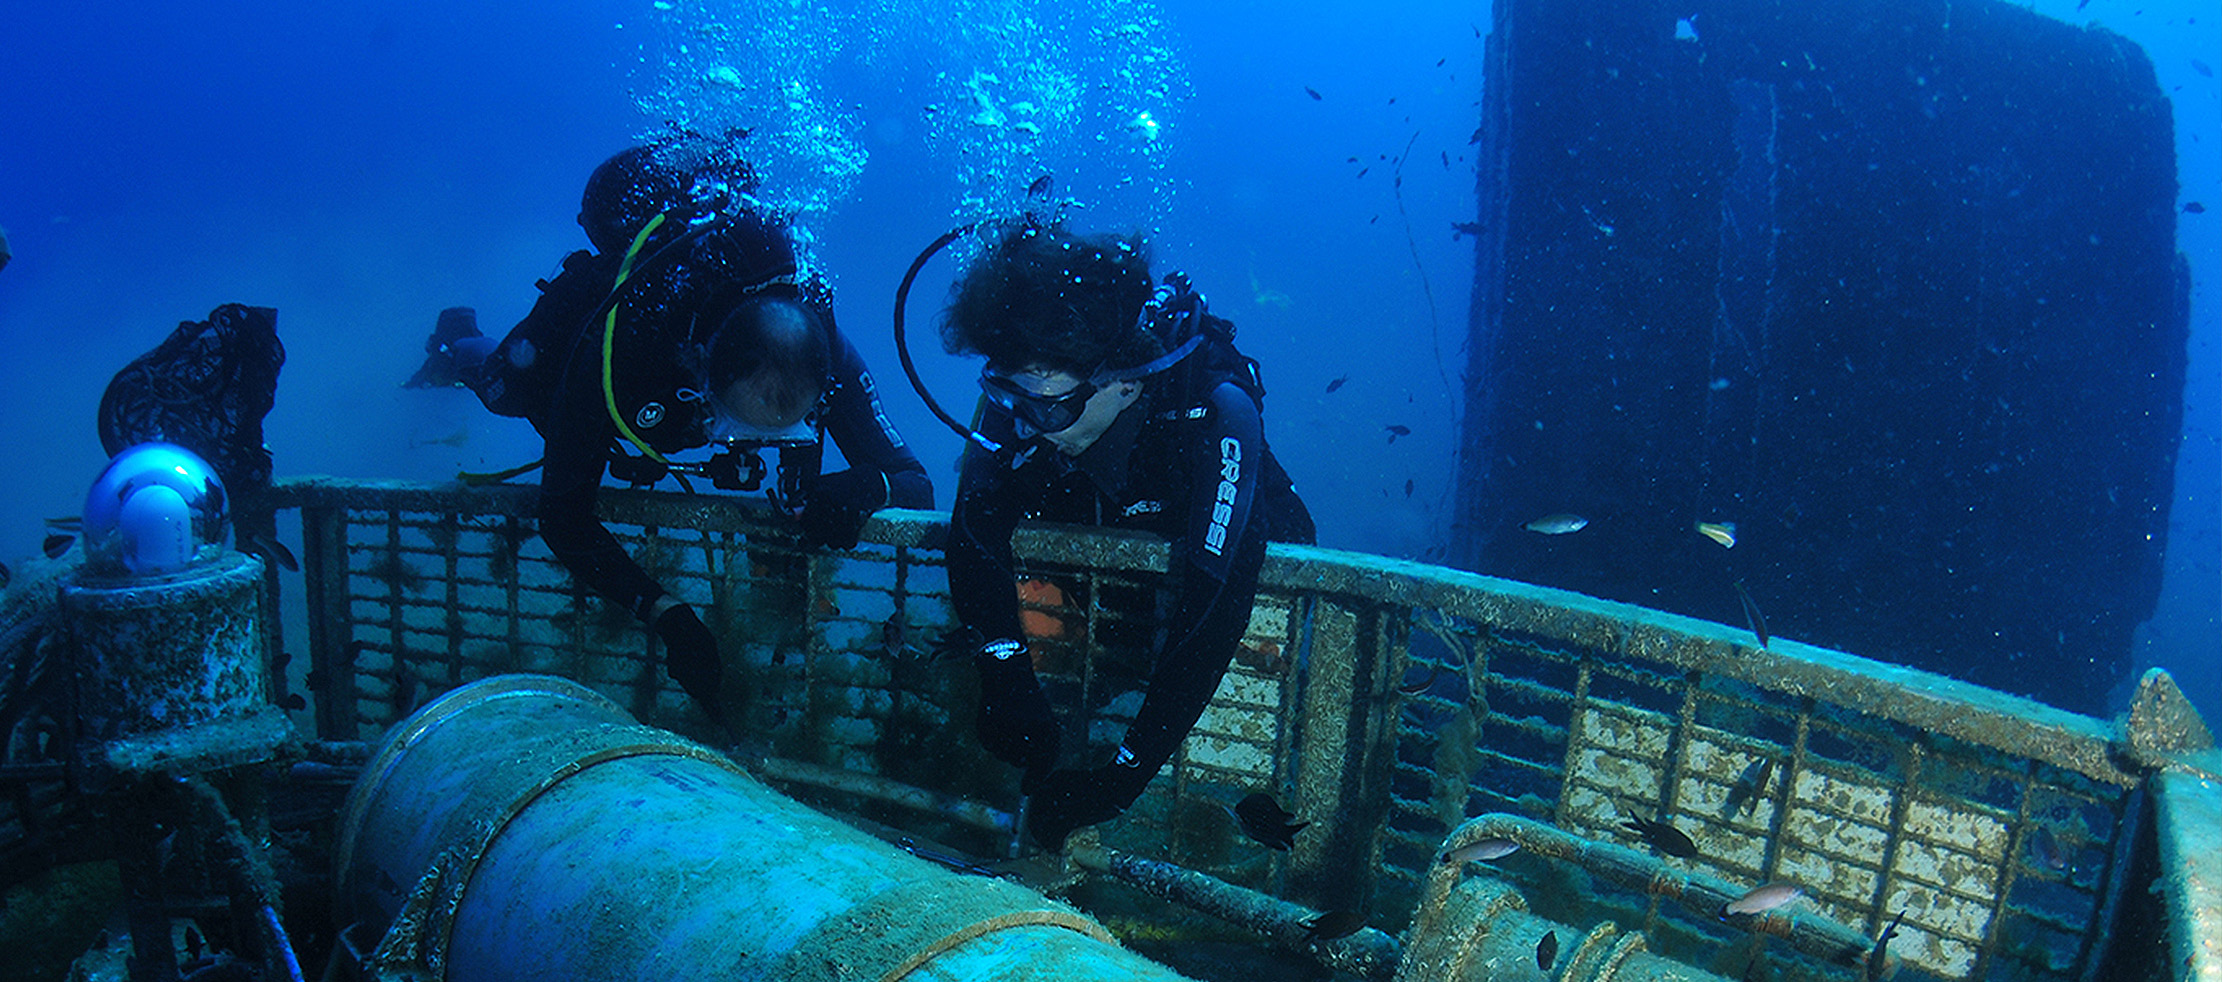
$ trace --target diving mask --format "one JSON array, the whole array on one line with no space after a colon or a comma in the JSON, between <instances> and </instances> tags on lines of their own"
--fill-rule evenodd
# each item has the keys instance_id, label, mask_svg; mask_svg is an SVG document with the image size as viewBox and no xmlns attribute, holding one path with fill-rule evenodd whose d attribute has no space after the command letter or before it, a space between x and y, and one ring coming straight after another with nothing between
<instances>
[{"instance_id":1,"label":"diving mask","mask_svg":"<svg viewBox=\"0 0 2222 982\"><path fill-rule=\"evenodd\" d=\"M784 425L755 423L713 390L681 390L680 398L698 402L703 410L702 425L704 436L712 443L729 447L748 446L806 446L818 443L822 437L819 422L825 402L824 397L800 418Z\"/></svg>"},{"instance_id":2,"label":"diving mask","mask_svg":"<svg viewBox=\"0 0 2222 982\"><path fill-rule=\"evenodd\" d=\"M1072 427L1085 412L1089 400L1099 389L1098 381L1112 381L1107 379L1085 380L1064 393L1053 395L1034 392L1008 376L984 368L980 381L983 392L989 400L1009 412L1018 423L1038 434L1058 433Z\"/></svg>"}]
</instances>

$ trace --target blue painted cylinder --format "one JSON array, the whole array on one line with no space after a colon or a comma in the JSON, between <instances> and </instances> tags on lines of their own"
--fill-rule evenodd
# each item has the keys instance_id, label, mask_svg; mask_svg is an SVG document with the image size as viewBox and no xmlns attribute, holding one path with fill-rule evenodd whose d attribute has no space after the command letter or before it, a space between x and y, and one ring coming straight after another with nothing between
<instances>
[{"instance_id":1,"label":"blue painted cylinder","mask_svg":"<svg viewBox=\"0 0 2222 982\"><path fill-rule=\"evenodd\" d=\"M467 982L712 978L724 980L1063 979L1168 982L1182 977L1120 948L1101 926L1072 909L1005 881L963 876L917 859L771 790L716 753L667 732L635 724L616 704L572 682L539 676L500 676L450 691L389 731L350 796L338 844L340 921L384 933L372 966Z\"/></svg>"}]
</instances>

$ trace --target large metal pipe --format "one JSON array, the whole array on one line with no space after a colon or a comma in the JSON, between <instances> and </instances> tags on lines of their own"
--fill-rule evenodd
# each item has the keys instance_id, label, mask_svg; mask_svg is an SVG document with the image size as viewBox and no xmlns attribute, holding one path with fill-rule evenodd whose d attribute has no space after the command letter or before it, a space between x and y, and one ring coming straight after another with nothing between
<instances>
[{"instance_id":1,"label":"large metal pipe","mask_svg":"<svg viewBox=\"0 0 2222 982\"><path fill-rule=\"evenodd\" d=\"M384 935L367 966L374 977L412 973L464 982L665 979L794 980L1083 980L1172 982L1183 977L1120 948L1100 925L1063 905L1005 881L957 875L910 856L776 793L709 749L633 722L617 705L574 683L547 677L505 675L452 690L389 731L349 797L337 846L340 923Z\"/></svg>"}]
</instances>

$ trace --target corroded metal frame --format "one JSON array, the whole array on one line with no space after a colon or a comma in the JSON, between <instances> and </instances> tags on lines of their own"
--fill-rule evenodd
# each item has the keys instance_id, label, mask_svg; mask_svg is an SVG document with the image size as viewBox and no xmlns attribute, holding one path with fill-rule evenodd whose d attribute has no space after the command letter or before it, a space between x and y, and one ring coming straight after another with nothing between
<instances>
[{"instance_id":1,"label":"corroded metal frame","mask_svg":"<svg viewBox=\"0 0 2222 982\"><path fill-rule=\"evenodd\" d=\"M1408 919L1441 837L1467 815L1511 811L1599 840L1626 839L1620 824L1638 815L1672 821L1704 845L1688 870L1736 882L1794 879L1826 915L1871 933L1906 910L1894 951L1933 977L2084 978L2093 971L2122 889L2138 815L2134 794L2156 760L2123 754L2118 726L1944 678L1689 618L1459 571L1338 550L1277 544L1270 549L1244 650L1184 751L1104 841L1315 906L1372 910L1375 924L1396 929ZM882 511L853 551L804 552L784 517L729 497L605 490L601 509L618 537L681 595L714 613L751 685L743 736L771 754L1015 810L1015 777L972 746L970 673L934 659L932 638L950 623L940 512ZM529 534L535 488L449 488L310 479L282 481L259 507L301 513L309 657L305 662L319 737L358 740L445 688L504 670L559 673L605 692L647 722L701 735L706 725L663 678L642 631L578 590ZM1146 612L1106 596L1150 588L1169 563L1166 544L1150 537L1031 525L1013 539L1021 573L1067 584L1059 599L1029 604L1069 626L1064 661L1043 665L1047 682L1121 722L1105 639ZM1717 924L1609 888L1558 902L1653 933L1656 948L1694 953L1734 940ZM1256 789L1277 792L1313 825L1285 855L1241 841L1225 806ZM1774 768L1769 785L1728 806L1761 758ZM1072 719L1073 731L1101 742L1103 730Z\"/></svg>"}]
</instances>

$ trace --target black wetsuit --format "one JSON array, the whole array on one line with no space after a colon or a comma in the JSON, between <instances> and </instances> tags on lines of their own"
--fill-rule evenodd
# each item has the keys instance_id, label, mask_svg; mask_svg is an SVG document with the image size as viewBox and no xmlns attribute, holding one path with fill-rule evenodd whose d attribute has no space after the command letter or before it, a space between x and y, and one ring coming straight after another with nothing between
<instances>
[{"instance_id":1,"label":"black wetsuit","mask_svg":"<svg viewBox=\"0 0 2222 982\"><path fill-rule=\"evenodd\" d=\"M821 420L851 467L885 475L889 507L932 508L932 489L924 468L888 422L869 374L853 345L834 328L829 293L819 281L798 279L791 247L779 227L746 213L690 235L677 230L651 238L636 257L630 279L612 295L622 257L579 252L569 255L528 316L504 339L473 386L492 410L529 418L545 440L539 514L541 536L579 582L641 618L666 591L628 556L593 513L603 472L621 440L603 389L603 340L612 299L618 312L609 371L616 410L636 437L663 455L707 445L698 378L684 365L683 347L698 343L738 301L757 296L785 296L812 305L831 333L832 388ZM809 467L799 489L807 500L819 459L816 448L782 451L781 467Z\"/></svg>"},{"instance_id":2,"label":"black wetsuit","mask_svg":"<svg viewBox=\"0 0 2222 982\"><path fill-rule=\"evenodd\" d=\"M991 405L982 422L983 433L1004 446L999 454L968 444L946 547L952 596L959 619L988 639L1022 639L1009 537L1020 520L1040 520L1154 532L1172 542L1169 615L1157 626L1154 662L1145 699L1111 766L1094 771L1095 796L1115 813L1133 801L1192 729L1219 683L1246 628L1267 541L1312 542L1312 519L1263 439L1260 396L1252 367L1223 342L1211 342L1177 367L1145 381L1144 393L1082 454L1071 458L1044 441L1017 439L1008 412ZM1111 817L1083 814L1079 826Z\"/></svg>"}]
</instances>

